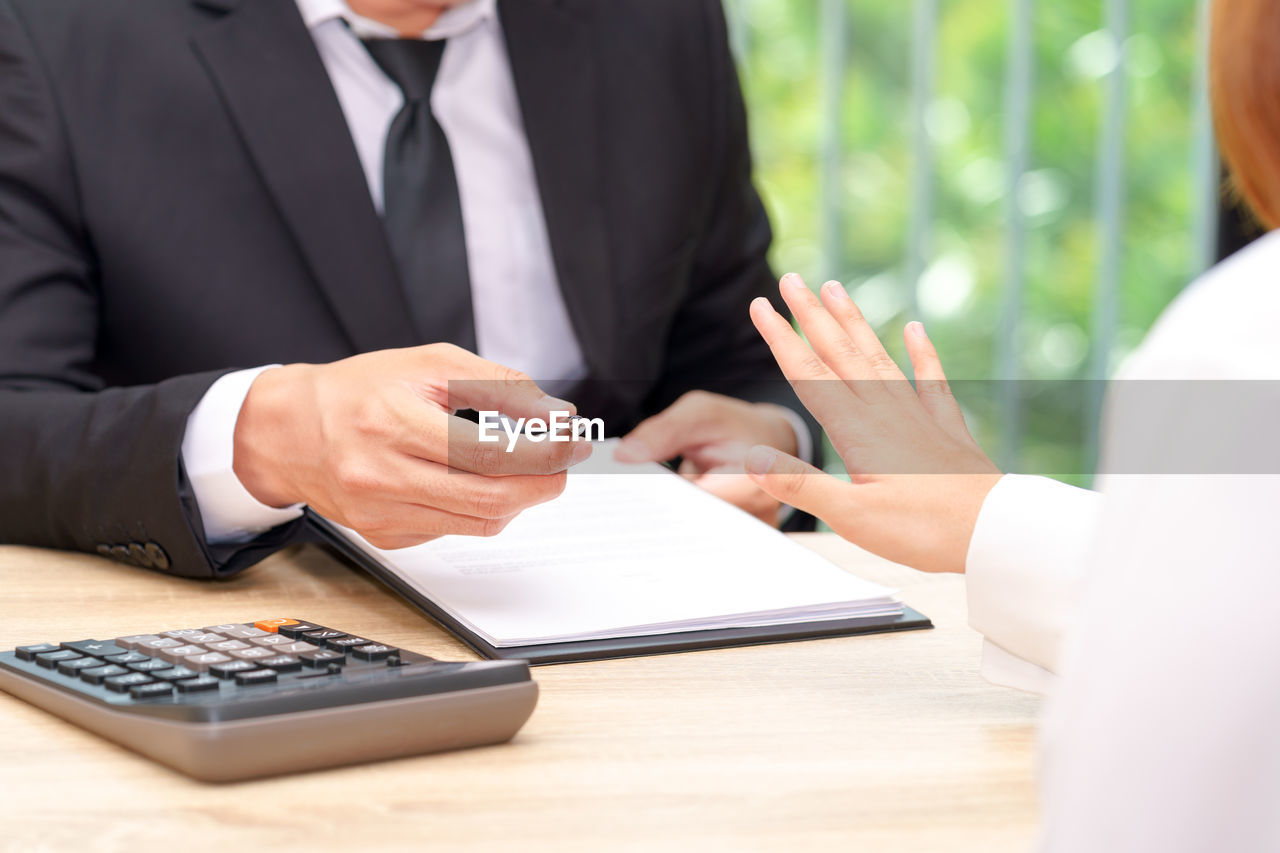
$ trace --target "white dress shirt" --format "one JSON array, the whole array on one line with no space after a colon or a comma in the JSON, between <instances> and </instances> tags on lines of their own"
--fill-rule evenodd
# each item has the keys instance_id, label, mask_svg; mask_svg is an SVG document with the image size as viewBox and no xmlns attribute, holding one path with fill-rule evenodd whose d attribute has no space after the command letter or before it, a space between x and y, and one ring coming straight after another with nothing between
<instances>
[{"instance_id":1,"label":"white dress shirt","mask_svg":"<svg viewBox=\"0 0 1280 853\"><path fill-rule=\"evenodd\" d=\"M431 106L450 143L462 210L479 356L526 372L553 394L586 375L585 361L572 328L554 268L550 245L495 0L473 0L444 12L422 38L448 40L432 91ZM361 37L396 38L396 30L353 13L343 0L296 0L341 104L377 211L382 212L384 148L391 122L403 104L403 95L359 42ZM183 445L183 459L210 543L242 542L301 514L301 506L280 510L262 505L245 490L232 470L234 424L252 381L271 365L228 375L216 382L191 414Z\"/></svg>"},{"instance_id":2,"label":"white dress shirt","mask_svg":"<svg viewBox=\"0 0 1280 853\"><path fill-rule=\"evenodd\" d=\"M586 365L558 285L538 189L495 0L472 0L444 12L422 38L448 40L431 96L432 109L449 140L461 202L479 356L527 373L551 394L561 393L586 375ZM353 13L344 0L295 0L341 103L376 208L382 212L384 147L391 123L403 104L401 90L383 72L358 40L362 37L397 38L396 30ZM190 416L182 448L184 466L202 516L207 540L213 544L244 541L301 515L301 506L277 510L259 503L241 484L232 469L234 427L252 381L270 365L230 374L214 383ZM787 411L803 458L812 458L812 440L801 418Z\"/></svg>"},{"instance_id":3,"label":"white dress shirt","mask_svg":"<svg viewBox=\"0 0 1280 853\"><path fill-rule=\"evenodd\" d=\"M1273 329L1280 316L1280 234L1272 234L1213 270L1171 305L1114 384L1104 424L1104 455L1098 495L1033 477L1007 477L993 490L982 510L968 557L970 622L988 638L983 672L997 680L1030 689L1053 687L1042 731L1043 849L1053 851L1280 851L1280 739L1273 734L1280 711L1280 554L1275 535L1280 508L1280 441L1280 338Z\"/></svg>"}]
</instances>

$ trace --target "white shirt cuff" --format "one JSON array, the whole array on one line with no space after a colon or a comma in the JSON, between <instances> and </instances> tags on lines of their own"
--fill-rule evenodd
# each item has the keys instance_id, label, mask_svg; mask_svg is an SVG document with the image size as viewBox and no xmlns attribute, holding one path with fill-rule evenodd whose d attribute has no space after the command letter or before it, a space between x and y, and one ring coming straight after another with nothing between
<instances>
[{"instance_id":1,"label":"white shirt cuff","mask_svg":"<svg viewBox=\"0 0 1280 853\"><path fill-rule=\"evenodd\" d=\"M270 365L227 374L216 380L189 416L182 446L182 460L201 515L207 542L213 545L245 542L273 528L294 520L302 515L302 504L280 509L262 504L247 491L234 472L234 433L240 410L252 384L261 373L280 365Z\"/></svg>"},{"instance_id":2,"label":"white shirt cuff","mask_svg":"<svg viewBox=\"0 0 1280 853\"><path fill-rule=\"evenodd\" d=\"M984 635L989 644L982 669L994 682L1037 692L1045 691L1056 670L1062 637L1075 609L1089 549L1093 543L1102 506L1101 495L1044 477L1005 475L984 500L966 558L967 591L970 625Z\"/></svg>"}]
</instances>

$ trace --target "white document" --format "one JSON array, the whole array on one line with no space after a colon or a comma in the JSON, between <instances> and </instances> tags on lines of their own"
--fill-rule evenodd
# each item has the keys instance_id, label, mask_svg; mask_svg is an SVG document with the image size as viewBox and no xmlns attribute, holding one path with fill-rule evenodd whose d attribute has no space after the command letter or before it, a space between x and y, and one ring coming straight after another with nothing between
<instances>
[{"instance_id":1,"label":"white document","mask_svg":"<svg viewBox=\"0 0 1280 853\"><path fill-rule=\"evenodd\" d=\"M495 538L451 536L411 548L387 552L374 548L353 531L341 529L361 549L496 648L735 627L770 626L850 618L891 616L903 612L895 591L855 577L744 512L707 493L658 464L626 465L612 460L616 439L598 444L591 459L571 471L562 497L525 511Z\"/></svg>"}]
</instances>

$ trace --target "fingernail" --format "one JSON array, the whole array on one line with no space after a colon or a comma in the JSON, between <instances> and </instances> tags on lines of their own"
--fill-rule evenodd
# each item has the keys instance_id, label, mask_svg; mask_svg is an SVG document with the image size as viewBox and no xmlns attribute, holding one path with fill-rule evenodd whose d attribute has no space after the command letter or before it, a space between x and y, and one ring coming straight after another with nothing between
<instances>
[{"instance_id":1,"label":"fingernail","mask_svg":"<svg viewBox=\"0 0 1280 853\"><path fill-rule=\"evenodd\" d=\"M845 300L850 299L848 293L840 283L835 281L829 281L824 285L824 289L832 298Z\"/></svg>"},{"instance_id":2,"label":"fingernail","mask_svg":"<svg viewBox=\"0 0 1280 853\"><path fill-rule=\"evenodd\" d=\"M792 273L788 273L782 277L781 285L786 288L796 289L800 289L804 288L804 283L798 274Z\"/></svg>"},{"instance_id":3,"label":"fingernail","mask_svg":"<svg viewBox=\"0 0 1280 853\"><path fill-rule=\"evenodd\" d=\"M575 444L571 457L571 464L576 465L586 460L592 455L593 447L590 442L579 442Z\"/></svg>"},{"instance_id":4,"label":"fingernail","mask_svg":"<svg viewBox=\"0 0 1280 853\"><path fill-rule=\"evenodd\" d=\"M761 476L768 474L777 458L777 453L768 447L758 446L751 449L746 456L745 463L746 470L750 473Z\"/></svg>"},{"instance_id":5,"label":"fingernail","mask_svg":"<svg viewBox=\"0 0 1280 853\"><path fill-rule=\"evenodd\" d=\"M623 440L616 448L614 454L614 459L621 462L634 463L646 462L652 460L651 451L642 440Z\"/></svg>"},{"instance_id":6,"label":"fingernail","mask_svg":"<svg viewBox=\"0 0 1280 853\"><path fill-rule=\"evenodd\" d=\"M907 329L910 334L920 337L924 337L926 336L923 324L919 321L913 321L907 324Z\"/></svg>"}]
</instances>

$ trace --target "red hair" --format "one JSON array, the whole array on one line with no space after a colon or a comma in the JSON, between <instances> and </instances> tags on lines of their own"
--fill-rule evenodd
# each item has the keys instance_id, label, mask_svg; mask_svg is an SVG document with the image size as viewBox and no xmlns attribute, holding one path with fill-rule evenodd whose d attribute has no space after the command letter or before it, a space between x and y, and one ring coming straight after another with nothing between
<instances>
[{"instance_id":1,"label":"red hair","mask_svg":"<svg viewBox=\"0 0 1280 853\"><path fill-rule=\"evenodd\" d=\"M1231 174L1233 187L1247 202L1255 214L1268 229L1280 226L1280 3L1275 0L1214 0L1211 19L1210 86L1218 143Z\"/></svg>"}]
</instances>

